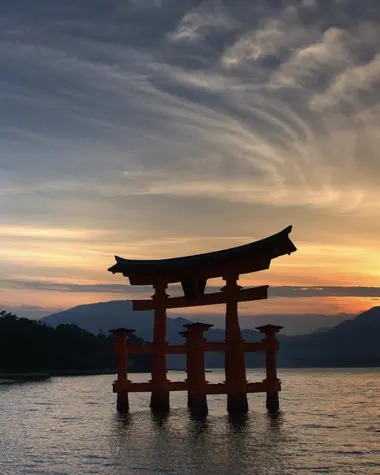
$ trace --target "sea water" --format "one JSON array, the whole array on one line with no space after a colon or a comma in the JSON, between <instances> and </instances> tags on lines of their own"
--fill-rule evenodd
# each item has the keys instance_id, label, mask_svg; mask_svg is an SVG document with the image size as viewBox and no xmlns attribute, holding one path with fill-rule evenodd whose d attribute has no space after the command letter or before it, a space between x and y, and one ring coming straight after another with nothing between
<instances>
[{"instance_id":1,"label":"sea water","mask_svg":"<svg viewBox=\"0 0 380 475\"><path fill-rule=\"evenodd\" d=\"M54 378L45 382L25 383L0 386L0 471L1 475L28 474L113 474L122 475L169 474L252 475L311 474L374 475L380 473L380 370L374 369L287 370L278 371L284 387L280 395L281 412L277 415L268 415L265 409L265 394L254 394L249 396L250 411L246 418L230 419L226 413L226 396L209 396L209 416L203 421L191 420L186 408L186 392L171 393L171 411L167 417L153 417L149 409L149 394L134 394L130 396L131 413L128 417L118 415L115 410L116 400L111 387L114 377L110 375ZM209 381L218 382L224 379L222 370L206 374ZM262 370L248 371L248 381L263 380ZM185 373L169 372L169 380L185 379ZM141 381L149 379L149 374L132 374L131 379Z\"/></svg>"}]
</instances>

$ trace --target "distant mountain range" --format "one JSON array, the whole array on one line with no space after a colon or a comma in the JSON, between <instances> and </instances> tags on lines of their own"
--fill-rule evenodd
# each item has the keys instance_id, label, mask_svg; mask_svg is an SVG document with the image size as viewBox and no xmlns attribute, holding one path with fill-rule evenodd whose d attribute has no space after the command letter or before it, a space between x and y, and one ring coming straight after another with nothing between
<instances>
[{"instance_id":1,"label":"distant mountain range","mask_svg":"<svg viewBox=\"0 0 380 475\"><path fill-rule=\"evenodd\" d=\"M323 314L269 314L249 316L240 315L240 324L242 329L247 329L266 324L269 320L273 324L285 327L281 333L288 335L300 335L320 331L320 329L331 328L344 321L355 317L355 315L347 314L340 314L327 315ZM197 321L213 324L215 328L224 328L225 318L224 314L201 314L196 317ZM168 316L171 316L169 312Z\"/></svg>"},{"instance_id":2,"label":"distant mountain range","mask_svg":"<svg viewBox=\"0 0 380 475\"><path fill-rule=\"evenodd\" d=\"M355 317L342 321L333 328L327 328L323 323L319 329L316 325L313 333L302 335L290 336L283 334L279 334L280 348L278 362L280 366L289 367L319 367L380 366L380 307L375 307ZM123 326L136 329L136 335L148 341L152 341L153 325L153 311L133 312L131 301L112 301L80 306L42 318L42 321L51 326L55 327L61 324L74 324L93 333L106 332L111 329ZM171 344L179 344L183 342L183 338L178 333L183 330L183 325L192 321L179 316L179 318L167 318L167 341ZM271 316L256 316L251 319L254 327L265 323L280 324L284 322L279 315L276 319ZM223 354L208 353L206 359L207 367L223 367ZM264 361L262 355L252 354L246 354L247 366L252 367L262 366ZM245 341L261 341L262 335L255 330L243 329L242 333ZM224 340L224 329L213 328L205 335L209 340L218 341ZM168 366L172 368L185 368L185 358L171 355L168 358ZM298 318L307 319L308 315L302 315Z\"/></svg>"},{"instance_id":3,"label":"distant mountain range","mask_svg":"<svg viewBox=\"0 0 380 475\"><path fill-rule=\"evenodd\" d=\"M294 336L287 336L280 333L278 337L280 344L280 350L278 356L278 366L283 367L380 367L380 307L374 307L352 319L344 321L335 327L304 335ZM265 363L264 354L246 353L246 367L262 367ZM206 363L208 367L223 367L223 355L208 353L206 357ZM247 341L261 341L262 335L254 330L242 330L243 338ZM224 339L224 331L217 329L206 333L206 338L219 341Z\"/></svg>"},{"instance_id":4,"label":"distant mountain range","mask_svg":"<svg viewBox=\"0 0 380 475\"><path fill-rule=\"evenodd\" d=\"M75 323L82 328L95 334L101 331L106 332L111 329L123 326L134 329L138 335L148 340L152 339L153 311L133 312L131 301L122 300L83 305L78 306L40 319L52 326L56 326L61 323ZM298 335L310 333L322 329L334 327L345 320L353 318L354 315L347 314L325 315L318 314L284 315L273 314L269 315L241 316L240 323L242 328L253 328L269 322L284 327L283 334L290 335ZM168 331L175 333L183 330L182 325L195 320L206 323L213 324L215 328L224 328L224 314L202 314L192 317L168 312Z\"/></svg>"},{"instance_id":5,"label":"distant mountain range","mask_svg":"<svg viewBox=\"0 0 380 475\"><path fill-rule=\"evenodd\" d=\"M61 324L75 324L88 331L95 334L102 332L107 333L110 329L124 327L136 330L136 335L150 342L153 336L153 329L154 315L153 311L145 311L133 312L131 301L110 301L98 303L78 306L43 318L40 320L51 326L55 327ZM184 330L183 325L191 322L190 320L182 318L167 318L167 337L169 342L176 341L182 341L182 337L177 334Z\"/></svg>"}]
</instances>

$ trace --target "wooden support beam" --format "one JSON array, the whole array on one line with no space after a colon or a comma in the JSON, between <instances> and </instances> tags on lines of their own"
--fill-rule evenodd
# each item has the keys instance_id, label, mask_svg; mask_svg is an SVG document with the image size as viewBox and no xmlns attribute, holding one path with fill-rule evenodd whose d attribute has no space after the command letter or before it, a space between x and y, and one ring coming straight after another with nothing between
<instances>
[{"instance_id":1,"label":"wooden support beam","mask_svg":"<svg viewBox=\"0 0 380 475\"><path fill-rule=\"evenodd\" d=\"M113 385L113 393L124 393L147 392L151 392L154 388L152 382L121 382L115 381ZM188 387L187 381L167 381L169 391L186 391Z\"/></svg>"},{"instance_id":2,"label":"wooden support beam","mask_svg":"<svg viewBox=\"0 0 380 475\"><path fill-rule=\"evenodd\" d=\"M134 344L128 345L127 350L128 354L154 354L155 350L154 344L150 343L144 344ZM188 350L187 345L165 345L165 354L187 354Z\"/></svg>"},{"instance_id":3,"label":"wooden support beam","mask_svg":"<svg viewBox=\"0 0 380 475\"><path fill-rule=\"evenodd\" d=\"M155 348L153 344L151 343L147 343L145 344L132 344L128 345L127 350L128 354L153 354Z\"/></svg>"},{"instance_id":4,"label":"wooden support beam","mask_svg":"<svg viewBox=\"0 0 380 475\"><path fill-rule=\"evenodd\" d=\"M124 392L128 393L137 392L151 392L153 388L153 386L151 382L143 382L139 383L129 382L123 382L115 381L113 387L113 392L117 393Z\"/></svg>"},{"instance_id":5,"label":"wooden support beam","mask_svg":"<svg viewBox=\"0 0 380 475\"><path fill-rule=\"evenodd\" d=\"M127 354L154 354L154 345L151 343L146 343L144 344L128 344L127 349ZM204 350L210 352L224 352L226 348L226 342L222 342L204 341ZM266 348L264 342L244 342L244 352L264 352ZM166 345L166 354L188 354L188 347L185 343L184 345Z\"/></svg>"},{"instance_id":6,"label":"wooden support beam","mask_svg":"<svg viewBox=\"0 0 380 475\"><path fill-rule=\"evenodd\" d=\"M204 345L204 349L205 351L216 352L225 352L227 346L226 342L220 342L206 341ZM243 342L244 352L264 352L265 350L265 343L263 342Z\"/></svg>"},{"instance_id":7,"label":"wooden support beam","mask_svg":"<svg viewBox=\"0 0 380 475\"><path fill-rule=\"evenodd\" d=\"M187 354L188 352L188 347L185 343L185 345L167 345L166 354Z\"/></svg>"},{"instance_id":8,"label":"wooden support beam","mask_svg":"<svg viewBox=\"0 0 380 475\"><path fill-rule=\"evenodd\" d=\"M121 382L115 381L113 387L113 392L120 393L151 392L153 387L151 382ZM206 383L206 394L227 394L228 392L227 385L224 383ZM247 393L252 393L267 392L268 386L265 380L262 382L251 382L247 383ZM171 391L184 391L188 390L188 385L187 381L168 381L168 389ZM277 391L281 391L281 385L278 381Z\"/></svg>"},{"instance_id":9,"label":"wooden support beam","mask_svg":"<svg viewBox=\"0 0 380 475\"><path fill-rule=\"evenodd\" d=\"M244 352L265 352L266 348L266 346L264 342L245 342L244 345Z\"/></svg>"},{"instance_id":10,"label":"wooden support beam","mask_svg":"<svg viewBox=\"0 0 380 475\"><path fill-rule=\"evenodd\" d=\"M205 351L216 352L224 352L226 347L226 343L225 342L205 341L204 344L204 349Z\"/></svg>"},{"instance_id":11,"label":"wooden support beam","mask_svg":"<svg viewBox=\"0 0 380 475\"><path fill-rule=\"evenodd\" d=\"M184 297L174 297L166 299L166 309L190 307L212 305L226 303L226 294L221 292L200 295L196 300L189 300ZM267 299L268 290L268 286L257 287L244 289L240 289L237 294L237 302L242 302ZM152 298L148 300L133 300L133 311L138 311L155 310L155 302Z\"/></svg>"},{"instance_id":12,"label":"wooden support beam","mask_svg":"<svg viewBox=\"0 0 380 475\"><path fill-rule=\"evenodd\" d=\"M224 383L220 383L214 384L209 383L207 386L206 391L207 389L207 394L228 394L228 392L227 385ZM266 392L266 386L265 382L250 382L252 383L247 383L246 387L247 393L253 393Z\"/></svg>"}]
</instances>

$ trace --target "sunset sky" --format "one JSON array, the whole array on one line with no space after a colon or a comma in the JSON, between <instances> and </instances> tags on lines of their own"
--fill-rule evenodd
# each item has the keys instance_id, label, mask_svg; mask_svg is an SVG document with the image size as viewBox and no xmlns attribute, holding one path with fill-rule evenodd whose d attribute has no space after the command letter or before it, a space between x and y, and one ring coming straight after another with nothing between
<instances>
[{"instance_id":1,"label":"sunset sky","mask_svg":"<svg viewBox=\"0 0 380 475\"><path fill-rule=\"evenodd\" d=\"M163 258L217 250L255 241L293 224L292 239L299 251L273 261L271 270L241 277L241 285L272 285L270 300L242 305L242 313L355 313L379 304L380 292L380 2L376 0L252 0L65 0L3 1L0 19L0 306L34 318L84 303L152 295L152 289L129 289L126 278L107 272L116 255L131 258Z\"/></svg>"}]
</instances>

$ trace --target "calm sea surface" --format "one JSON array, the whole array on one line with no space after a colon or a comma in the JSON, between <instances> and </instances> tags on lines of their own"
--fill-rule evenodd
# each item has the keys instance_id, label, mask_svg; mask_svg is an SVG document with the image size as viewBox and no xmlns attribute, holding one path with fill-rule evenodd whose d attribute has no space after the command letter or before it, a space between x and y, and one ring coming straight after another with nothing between
<instances>
[{"instance_id":1,"label":"calm sea surface","mask_svg":"<svg viewBox=\"0 0 380 475\"><path fill-rule=\"evenodd\" d=\"M190 420L186 408L186 393L173 393L171 397L172 411L166 419L153 418L148 408L149 395L131 395L131 415L127 418L118 416L115 411L115 396L111 391L112 376L97 376L56 378L46 382L18 384L10 386L0 385L0 474L139 474L213 474L222 475L269 474L273 475L326 473L347 475L380 474L380 370L355 369L351 370L281 370L280 375L283 382L281 397L281 412L278 417L268 416L265 410L265 395L249 396L250 412L246 419L231 420L227 417L225 396L209 396L210 415L205 422ZM223 372L208 373L208 380L215 382L223 380ZM249 380L262 380L262 372L249 372ZM171 380L184 379L184 373L175 372L168 374ZM134 380L147 380L149 375L133 375Z\"/></svg>"}]
</instances>

